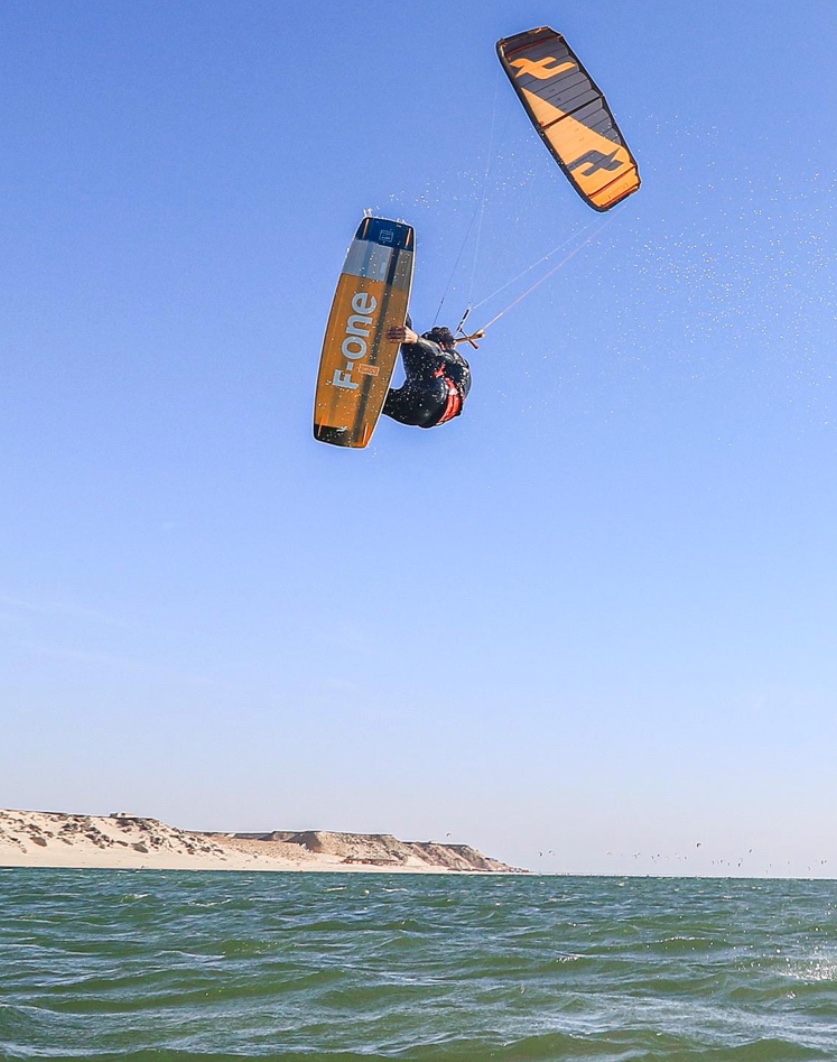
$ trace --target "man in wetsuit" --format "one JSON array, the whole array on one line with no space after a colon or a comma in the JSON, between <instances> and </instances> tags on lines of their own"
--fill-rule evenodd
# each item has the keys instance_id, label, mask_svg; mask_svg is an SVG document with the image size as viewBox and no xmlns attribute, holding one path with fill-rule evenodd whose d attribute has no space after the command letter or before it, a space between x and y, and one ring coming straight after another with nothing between
<instances>
[{"instance_id":1,"label":"man in wetsuit","mask_svg":"<svg viewBox=\"0 0 837 1062\"><path fill-rule=\"evenodd\" d=\"M408 316L406 326L390 328L386 338L401 342L401 352L406 378L401 388L389 390L383 410L384 414L404 424L428 428L442 424L460 415L471 386L471 374L468 362L456 350L456 340L448 328L436 327L420 336L413 330Z\"/></svg>"}]
</instances>

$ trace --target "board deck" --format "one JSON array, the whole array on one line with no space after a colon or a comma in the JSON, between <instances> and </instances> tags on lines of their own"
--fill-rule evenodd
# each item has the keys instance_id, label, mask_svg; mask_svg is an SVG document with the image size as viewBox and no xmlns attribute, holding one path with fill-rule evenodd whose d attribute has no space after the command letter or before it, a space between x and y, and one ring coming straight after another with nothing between
<instances>
[{"instance_id":1,"label":"board deck","mask_svg":"<svg viewBox=\"0 0 837 1062\"><path fill-rule=\"evenodd\" d=\"M339 446L361 448L368 444L380 417L397 361L399 342L386 339L388 329L405 325L412 281L415 244L414 229L407 224L380 218L366 217L360 224L348 252L329 316L321 357L315 400L314 435L317 440Z\"/></svg>"}]
</instances>

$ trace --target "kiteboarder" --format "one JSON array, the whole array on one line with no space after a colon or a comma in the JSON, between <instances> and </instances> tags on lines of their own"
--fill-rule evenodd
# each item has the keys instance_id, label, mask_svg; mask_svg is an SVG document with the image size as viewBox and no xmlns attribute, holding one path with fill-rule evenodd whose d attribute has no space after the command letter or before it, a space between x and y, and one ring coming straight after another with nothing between
<instances>
[{"instance_id":1,"label":"kiteboarder","mask_svg":"<svg viewBox=\"0 0 837 1062\"><path fill-rule=\"evenodd\" d=\"M406 326L389 328L386 338L399 341L406 378L400 388L389 390L383 409L384 414L404 424L430 428L444 423L461 414L471 386L471 373L469 363L455 348L458 341L447 327L436 327L420 335L413 330L408 316ZM472 342L476 336L465 338Z\"/></svg>"}]
</instances>

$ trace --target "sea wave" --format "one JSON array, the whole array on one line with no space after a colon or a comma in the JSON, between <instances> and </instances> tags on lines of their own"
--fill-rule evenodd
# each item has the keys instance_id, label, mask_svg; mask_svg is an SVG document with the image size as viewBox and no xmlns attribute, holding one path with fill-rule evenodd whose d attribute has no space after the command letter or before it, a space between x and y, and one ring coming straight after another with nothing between
<instances>
[{"instance_id":1,"label":"sea wave","mask_svg":"<svg viewBox=\"0 0 837 1062\"><path fill-rule=\"evenodd\" d=\"M505 879L370 875L236 874L118 871L0 870L0 1056L4 1059L238 1059L245 1058L320 1059L594 1059L600 1062L786 1062L837 1059L837 921L832 911L835 887L829 882L511 877Z\"/></svg>"}]
</instances>

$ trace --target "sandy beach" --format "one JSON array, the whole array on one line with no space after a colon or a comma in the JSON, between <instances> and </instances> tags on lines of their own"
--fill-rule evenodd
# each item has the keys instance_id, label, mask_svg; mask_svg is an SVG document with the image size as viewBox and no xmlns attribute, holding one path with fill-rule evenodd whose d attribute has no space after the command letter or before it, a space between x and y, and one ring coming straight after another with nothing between
<instances>
[{"instance_id":1,"label":"sandy beach","mask_svg":"<svg viewBox=\"0 0 837 1062\"><path fill-rule=\"evenodd\" d=\"M183 830L151 818L120 812L104 816L0 809L0 867L109 868L257 871L433 873L507 873L520 872L465 845L400 841L393 836L340 833L325 831L273 831L263 834L199 832Z\"/></svg>"}]
</instances>

